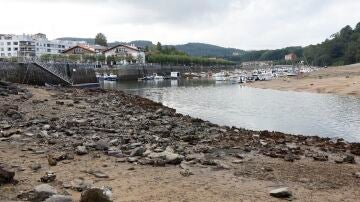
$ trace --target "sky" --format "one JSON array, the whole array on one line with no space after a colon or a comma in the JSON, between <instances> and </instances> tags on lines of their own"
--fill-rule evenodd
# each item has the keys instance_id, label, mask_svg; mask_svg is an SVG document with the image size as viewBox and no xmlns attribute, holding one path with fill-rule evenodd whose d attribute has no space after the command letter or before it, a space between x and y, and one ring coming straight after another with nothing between
<instances>
[{"instance_id":1,"label":"sky","mask_svg":"<svg viewBox=\"0 0 360 202\"><path fill-rule=\"evenodd\" d=\"M92 38L99 32L105 33L109 41L121 41L126 42L134 40L148 40L155 43L159 41L163 44L175 45L191 42L199 42L247 50L272 49L294 46L304 46L320 43L347 25L354 27L360 20L360 0L0 0L0 11L3 18L0 22L0 34L24 34L44 33L51 39L62 37L87 37Z\"/></svg>"}]
</instances>

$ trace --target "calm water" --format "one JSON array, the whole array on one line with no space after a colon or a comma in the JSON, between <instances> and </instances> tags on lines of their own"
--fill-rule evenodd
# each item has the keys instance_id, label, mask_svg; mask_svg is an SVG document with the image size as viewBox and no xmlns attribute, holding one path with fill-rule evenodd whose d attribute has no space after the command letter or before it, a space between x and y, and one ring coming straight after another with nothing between
<instances>
[{"instance_id":1,"label":"calm water","mask_svg":"<svg viewBox=\"0 0 360 202\"><path fill-rule=\"evenodd\" d=\"M297 92L287 92L272 90L267 90L245 87L237 84L233 85L226 83L218 83L214 81L198 80L184 80L178 81L174 80L168 81L128 82L106 82L102 84L104 88L113 89L120 89L130 93L142 96L153 100L175 109L180 113L189 115L213 122L222 125L234 126L256 130L271 130L294 134L313 135L317 135L325 137L341 137L350 141L360 141L360 98L344 96Z\"/></svg>"}]
</instances>

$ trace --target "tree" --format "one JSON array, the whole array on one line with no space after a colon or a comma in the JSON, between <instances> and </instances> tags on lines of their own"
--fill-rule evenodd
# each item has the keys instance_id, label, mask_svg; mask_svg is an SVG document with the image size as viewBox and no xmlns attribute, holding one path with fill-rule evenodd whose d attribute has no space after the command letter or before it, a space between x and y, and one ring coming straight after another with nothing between
<instances>
[{"instance_id":1,"label":"tree","mask_svg":"<svg viewBox=\"0 0 360 202\"><path fill-rule=\"evenodd\" d=\"M103 46L107 46L107 40L106 36L102 33L98 33L95 38L95 44Z\"/></svg>"},{"instance_id":2,"label":"tree","mask_svg":"<svg viewBox=\"0 0 360 202\"><path fill-rule=\"evenodd\" d=\"M156 46L156 48L160 53L162 50L162 45L159 41Z\"/></svg>"}]
</instances>

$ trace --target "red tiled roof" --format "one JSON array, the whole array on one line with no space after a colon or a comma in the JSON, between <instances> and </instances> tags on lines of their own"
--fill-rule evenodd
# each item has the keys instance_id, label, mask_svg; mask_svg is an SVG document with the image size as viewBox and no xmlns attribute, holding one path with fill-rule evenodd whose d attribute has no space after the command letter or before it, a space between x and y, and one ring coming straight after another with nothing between
<instances>
[{"instance_id":1,"label":"red tiled roof","mask_svg":"<svg viewBox=\"0 0 360 202\"><path fill-rule=\"evenodd\" d=\"M95 50L89 47L82 45L78 45L71 47L63 51L63 53L65 53L76 48L81 48L91 52L95 53Z\"/></svg>"},{"instance_id":2,"label":"red tiled roof","mask_svg":"<svg viewBox=\"0 0 360 202\"><path fill-rule=\"evenodd\" d=\"M122 46L120 47L125 47L136 51L140 51L138 48L122 44L119 44L103 51L104 53L119 47Z\"/></svg>"}]
</instances>

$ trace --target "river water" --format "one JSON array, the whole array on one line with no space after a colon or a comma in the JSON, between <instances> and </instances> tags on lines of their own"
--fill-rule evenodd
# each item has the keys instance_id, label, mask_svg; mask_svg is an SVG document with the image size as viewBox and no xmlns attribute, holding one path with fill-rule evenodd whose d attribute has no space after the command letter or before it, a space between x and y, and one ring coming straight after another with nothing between
<instances>
[{"instance_id":1,"label":"river water","mask_svg":"<svg viewBox=\"0 0 360 202\"><path fill-rule=\"evenodd\" d=\"M119 89L129 93L139 95L161 103L168 107L175 108L177 112L210 121L217 124L230 126L234 126L248 129L278 131L286 133L308 135L316 135L324 137L340 137L350 141L360 142L360 98L354 97L323 94L257 89L256 88L244 87L238 84L220 83L210 80L167 80L163 81L153 81L139 82L135 81L103 82L102 86L107 89Z\"/></svg>"}]
</instances>

